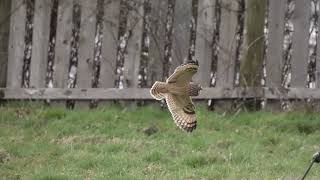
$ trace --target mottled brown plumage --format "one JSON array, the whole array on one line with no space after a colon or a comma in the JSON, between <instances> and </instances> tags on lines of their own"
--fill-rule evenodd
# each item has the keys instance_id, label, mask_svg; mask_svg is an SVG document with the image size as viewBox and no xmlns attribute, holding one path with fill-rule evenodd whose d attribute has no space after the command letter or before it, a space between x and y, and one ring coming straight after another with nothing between
<instances>
[{"instance_id":1,"label":"mottled brown plumage","mask_svg":"<svg viewBox=\"0 0 320 180\"><path fill-rule=\"evenodd\" d=\"M177 67L172 75L164 82L155 82L150 91L151 94L155 99L160 100L165 99L167 103L169 111L170 111L175 122L177 126L184 130L188 132L192 132L196 128L197 124L197 120L195 112L195 107L190 96L195 96L199 95L201 88L198 84L191 82L193 76L197 71L199 66L197 61L191 63L183 64Z\"/></svg>"}]
</instances>

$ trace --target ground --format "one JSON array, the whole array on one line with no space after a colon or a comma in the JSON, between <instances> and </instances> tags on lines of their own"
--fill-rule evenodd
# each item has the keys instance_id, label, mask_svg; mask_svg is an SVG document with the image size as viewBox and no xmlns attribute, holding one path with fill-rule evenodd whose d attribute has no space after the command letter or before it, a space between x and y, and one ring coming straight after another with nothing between
<instances>
[{"instance_id":1,"label":"ground","mask_svg":"<svg viewBox=\"0 0 320 180\"><path fill-rule=\"evenodd\" d=\"M277 179L281 180L300 179L308 165L313 154L320 149L319 141L320 137L320 114L305 112L280 113L274 114L265 112L245 113L224 116L208 111L203 107L199 107L197 114L199 118L198 128L191 134L183 132L175 126L167 110L152 106L128 110L116 106L102 108L94 110L66 110L62 108L47 107L36 104L26 104L16 103L0 107L0 179L45 179L49 180L78 179L92 180L97 179L238 179ZM320 175L319 166L315 164L307 179L319 179Z\"/></svg>"}]
</instances>

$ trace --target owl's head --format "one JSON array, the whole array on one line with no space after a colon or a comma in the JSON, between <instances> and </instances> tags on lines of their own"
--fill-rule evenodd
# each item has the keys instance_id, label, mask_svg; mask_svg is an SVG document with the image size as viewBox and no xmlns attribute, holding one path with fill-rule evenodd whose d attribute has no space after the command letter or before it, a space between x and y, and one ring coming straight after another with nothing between
<instances>
[{"instance_id":1,"label":"owl's head","mask_svg":"<svg viewBox=\"0 0 320 180\"><path fill-rule=\"evenodd\" d=\"M197 71L199 67L198 61L196 60L194 61L190 61L186 63L182 64L176 68L176 72L177 70L180 71L194 72L198 72Z\"/></svg>"},{"instance_id":2,"label":"owl's head","mask_svg":"<svg viewBox=\"0 0 320 180\"><path fill-rule=\"evenodd\" d=\"M197 59L195 60L190 60L183 64L181 65L194 65L199 66L199 63Z\"/></svg>"}]
</instances>

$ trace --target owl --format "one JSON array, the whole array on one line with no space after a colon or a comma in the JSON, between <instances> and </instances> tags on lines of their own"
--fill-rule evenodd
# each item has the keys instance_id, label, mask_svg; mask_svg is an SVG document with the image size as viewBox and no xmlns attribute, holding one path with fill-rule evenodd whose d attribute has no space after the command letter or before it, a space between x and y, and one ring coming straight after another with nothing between
<instances>
[{"instance_id":1,"label":"owl","mask_svg":"<svg viewBox=\"0 0 320 180\"><path fill-rule=\"evenodd\" d=\"M194 74L198 71L199 66L197 61L193 61L181 65L176 68L174 72L166 81L167 82L162 82L156 81L153 85L150 91L151 96L157 100L165 99L169 110L172 116L174 121L179 128L187 132L192 132L197 126L197 118L195 112L195 106L192 101L191 96L198 96L201 89L202 89L200 85L192 82L192 78Z\"/></svg>"}]
</instances>

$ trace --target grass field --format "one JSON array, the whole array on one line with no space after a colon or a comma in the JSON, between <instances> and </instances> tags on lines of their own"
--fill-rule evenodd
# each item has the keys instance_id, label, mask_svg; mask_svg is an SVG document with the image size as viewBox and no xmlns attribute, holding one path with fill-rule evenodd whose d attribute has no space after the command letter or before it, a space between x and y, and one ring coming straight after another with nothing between
<instances>
[{"instance_id":1,"label":"grass field","mask_svg":"<svg viewBox=\"0 0 320 180\"><path fill-rule=\"evenodd\" d=\"M242 113L223 117L200 107L197 113L199 119L198 128L191 134L184 133L175 126L167 110L154 107L145 107L134 110L128 110L115 107L93 110L79 110L69 111L64 109L43 107L35 104L11 104L0 108L0 179L44 179L48 180L83 179L89 180L100 179L241 179L300 179L311 159L313 153L320 149L320 114L302 112L273 114L264 112L248 113ZM320 179L320 167L316 164L311 171L307 179ZM144 131L152 129L157 130L154 134L149 135Z\"/></svg>"}]
</instances>

